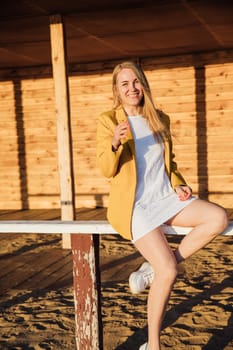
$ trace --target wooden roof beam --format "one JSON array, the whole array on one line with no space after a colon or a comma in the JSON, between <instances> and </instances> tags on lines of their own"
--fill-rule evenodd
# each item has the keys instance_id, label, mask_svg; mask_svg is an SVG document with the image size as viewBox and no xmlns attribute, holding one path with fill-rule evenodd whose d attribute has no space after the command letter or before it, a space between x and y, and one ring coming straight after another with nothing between
<instances>
[{"instance_id":1,"label":"wooden roof beam","mask_svg":"<svg viewBox=\"0 0 233 350\"><path fill-rule=\"evenodd\" d=\"M206 23L206 22L198 12L198 11L193 8L187 1L188 0L181 0L181 2L188 11L192 13L192 14L197 20L206 30L217 43L222 47L224 47L224 44L220 37L217 34L212 28L209 24Z\"/></svg>"}]
</instances>

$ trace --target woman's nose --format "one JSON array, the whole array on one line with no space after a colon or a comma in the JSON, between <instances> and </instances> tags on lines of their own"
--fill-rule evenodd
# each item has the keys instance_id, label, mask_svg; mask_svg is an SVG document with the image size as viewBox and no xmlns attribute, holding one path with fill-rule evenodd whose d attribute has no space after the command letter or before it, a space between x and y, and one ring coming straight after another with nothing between
<instances>
[{"instance_id":1,"label":"woman's nose","mask_svg":"<svg viewBox=\"0 0 233 350\"><path fill-rule=\"evenodd\" d=\"M130 85L131 90L136 90L136 87L134 82L133 81Z\"/></svg>"}]
</instances>

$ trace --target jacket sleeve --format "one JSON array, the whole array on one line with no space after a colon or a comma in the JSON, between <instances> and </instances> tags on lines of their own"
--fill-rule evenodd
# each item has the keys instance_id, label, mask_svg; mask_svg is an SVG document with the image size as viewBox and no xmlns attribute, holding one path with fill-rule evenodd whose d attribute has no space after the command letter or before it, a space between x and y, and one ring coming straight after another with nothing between
<instances>
[{"instance_id":1,"label":"jacket sleeve","mask_svg":"<svg viewBox=\"0 0 233 350\"><path fill-rule=\"evenodd\" d=\"M179 185L186 185L186 181L185 180L179 171L178 168L177 164L175 160L175 155L173 152L173 148L172 139L170 135L168 141L169 145L170 161L170 179L172 187L174 188ZM170 118L165 114L163 114L164 121L166 124L169 134L170 134Z\"/></svg>"},{"instance_id":2,"label":"jacket sleeve","mask_svg":"<svg viewBox=\"0 0 233 350\"><path fill-rule=\"evenodd\" d=\"M174 160L175 156L173 152L171 155L171 183L173 188L174 188L179 185L186 185L186 181L185 180L179 171L177 167L177 163Z\"/></svg>"},{"instance_id":3,"label":"jacket sleeve","mask_svg":"<svg viewBox=\"0 0 233 350\"><path fill-rule=\"evenodd\" d=\"M114 116L110 113L103 113L98 117L97 130L97 147L96 151L97 155L97 164L101 171L104 176L108 178L113 177L117 172L120 157L123 149L121 144L115 153L112 149L112 140L115 128L117 124L114 120Z\"/></svg>"}]
</instances>

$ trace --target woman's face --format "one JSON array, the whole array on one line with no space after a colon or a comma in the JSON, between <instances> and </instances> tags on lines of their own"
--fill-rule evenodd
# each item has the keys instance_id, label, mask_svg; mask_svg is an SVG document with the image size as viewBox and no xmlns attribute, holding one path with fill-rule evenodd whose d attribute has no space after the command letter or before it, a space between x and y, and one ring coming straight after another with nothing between
<instances>
[{"instance_id":1,"label":"woman's face","mask_svg":"<svg viewBox=\"0 0 233 350\"><path fill-rule=\"evenodd\" d=\"M117 84L116 82L118 92L119 94L122 105L125 109L130 108L138 107L140 104L143 97L143 89L141 84L132 69L128 68L123 68L119 73L117 77Z\"/></svg>"}]
</instances>

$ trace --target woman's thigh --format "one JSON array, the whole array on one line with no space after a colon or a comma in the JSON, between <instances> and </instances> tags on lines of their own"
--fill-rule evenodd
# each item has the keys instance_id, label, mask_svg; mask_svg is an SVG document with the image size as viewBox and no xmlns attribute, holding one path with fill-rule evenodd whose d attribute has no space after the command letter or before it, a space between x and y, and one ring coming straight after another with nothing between
<instances>
[{"instance_id":1,"label":"woman's thigh","mask_svg":"<svg viewBox=\"0 0 233 350\"><path fill-rule=\"evenodd\" d=\"M216 204L200 199L196 199L196 200L192 202L186 207L176 215L167 222L167 224L171 225L187 227L191 227L208 222L214 221L219 219L224 220L226 213L224 209Z\"/></svg>"},{"instance_id":2,"label":"woman's thigh","mask_svg":"<svg viewBox=\"0 0 233 350\"><path fill-rule=\"evenodd\" d=\"M135 246L144 257L152 266L156 274L159 273L168 268L172 268L172 269L176 268L176 260L173 253L163 232L161 228L156 228L139 239L135 242Z\"/></svg>"}]
</instances>

